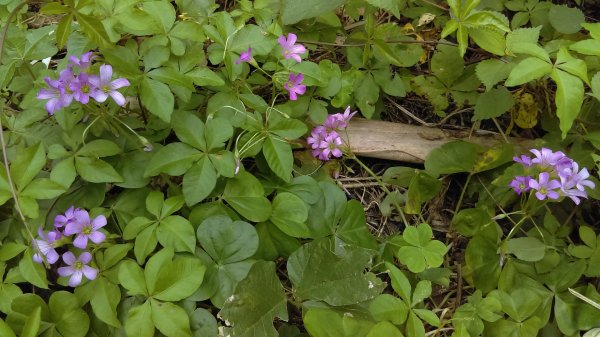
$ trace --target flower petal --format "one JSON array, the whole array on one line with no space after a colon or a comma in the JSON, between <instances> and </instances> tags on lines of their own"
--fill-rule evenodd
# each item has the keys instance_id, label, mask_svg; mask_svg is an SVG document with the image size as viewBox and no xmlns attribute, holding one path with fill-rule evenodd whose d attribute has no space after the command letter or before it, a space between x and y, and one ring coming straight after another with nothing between
<instances>
[{"instance_id":1,"label":"flower petal","mask_svg":"<svg viewBox=\"0 0 600 337\"><path fill-rule=\"evenodd\" d=\"M84 264L88 264L91 261L92 257L91 253L87 252L83 252L79 257L78 260Z\"/></svg>"},{"instance_id":2,"label":"flower petal","mask_svg":"<svg viewBox=\"0 0 600 337\"><path fill-rule=\"evenodd\" d=\"M101 232L97 231L95 231L89 235L89 239L96 244L98 244L104 241L106 238L105 234Z\"/></svg>"},{"instance_id":3,"label":"flower petal","mask_svg":"<svg viewBox=\"0 0 600 337\"><path fill-rule=\"evenodd\" d=\"M59 275L64 277L67 276L71 275L75 272L74 268L70 267L59 267L57 270L57 272Z\"/></svg>"},{"instance_id":4,"label":"flower petal","mask_svg":"<svg viewBox=\"0 0 600 337\"><path fill-rule=\"evenodd\" d=\"M108 94L113 98L113 99L117 105L122 106L126 103L126 99L125 98L120 92L116 91L113 91Z\"/></svg>"},{"instance_id":5,"label":"flower petal","mask_svg":"<svg viewBox=\"0 0 600 337\"><path fill-rule=\"evenodd\" d=\"M65 252L62 256L63 261L68 265L73 265L76 261L76 259L73 253L69 251L67 252Z\"/></svg>"},{"instance_id":6,"label":"flower petal","mask_svg":"<svg viewBox=\"0 0 600 337\"><path fill-rule=\"evenodd\" d=\"M111 90L115 90L120 88L125 87L130 85L130 83L127 79L123 78L118 78L111 82L110 82L109 86Z\"/></svg>"},{"instance_id":7,"label":"flower petal","mask_svg":"<svg viewBox=\"0 0 600 337\"><path fill-rule=\"evenodd\" d=\"M112 77L112 66L110 65L105 64L105 65L100 66L99 73L100 81L102 85L108 84L110 81Z\"/></svg>"},{"instance_id":8,"label":"flower petal","mask_svg":"<svg viewBox=\"0 0 600 337\"><path fill-rule=\"evenodd\" d=\"M82 230L83 224L79 222L71 222L66 225L64 231L63 230L64 235L68 236L73 235L78 233Z\"/></svg>"},{"instance_id":9,"label":"flower petal","mask_svg":"<svg viewBox=\"0 0 600 337\"><path fill-rule=\"evenodd\" d=\"M88 239L88 235L78 234L73 242L73 245L78 248L80 249L84 249L87 247Z\"/></svg>"},{"instance_id":10,"label":"flower petal","mask_svg":"<svg viewBox=\"0 0 600 337\"><path fill-rule=\"evenodd\" d=\"M98 270L87 265L82 267L82 271L86 278L90 280L94 280L96 277L98 273Z\"/></svg>"},{"instance_id":11,"label":"flower petal","mask_svg":"<svg viewBox=\"0 0 600 337\"><path fill-rule=\"evenodd\" d=\"M71 287L75 287L79 285L81 283L83 274L80 270L74 272L68 282L68 285Z\"/></svg>"},{"instance_id":12,"label":"flower petal","mask_svg":"<svg viewBox=\"0 0 600 337\"><path fill-rule=\"evenodd\" d=\"M107 220L105 216L103 215L98 215L92 222L92 226L93 230L96 230L100 228L105 226L107 224Z\"/></svg>"}]
</instances>

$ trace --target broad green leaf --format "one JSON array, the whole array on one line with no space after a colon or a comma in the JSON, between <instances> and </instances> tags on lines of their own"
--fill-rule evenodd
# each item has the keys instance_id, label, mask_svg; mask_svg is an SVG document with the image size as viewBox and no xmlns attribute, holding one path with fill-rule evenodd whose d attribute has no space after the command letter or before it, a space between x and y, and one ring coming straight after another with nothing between
<instances>
[{"instance_id":1,"label":"broad green leaf","mask_svg":"<svg viewBox=\"0 0 600 337\"><path fill-rule=\"evenodd\" d=\"M140 266L131 260L125 260L120 264L118 276L120 284L125 288L130 296L139 295L143 295L147 296L148 292L146 288L146 282L145 277L143 271Z\"/></svg>"},{"instance_id":2,"label":"broad green leaf","mask_svg":"<svg viewBox=\"0 0 600 337\"><path fill-rule=\"evenodd\" d=\"M394 265L388 262L384 262L388 273L391 279L391 283L392 287L397 294L403 299L405 303L411 303L411 298L412 288L410 283L408 279L401 270Z\"/></svg>"},{"instance_id":3,"label":"broad green leaf","mask_svg":"<svg viewBox=\"0 0 600 337\"><path fill-rule=\"evenodd\" d=\"M339 6L343 5L345 0L333 0L325 2L317 0L294 1L292 0L282 0L281 19L283 25L290 25L305 19L313 18L334 10Z\"/></svg>"},{"instance_id":4,"label":"broad green leaf","mask_svg":"<svg viewBox=\"0 0 600 337\"><path fill-rule=\"evenodd\" d=\"M172 85L184 87L193 91L194 87L191 79L184 74L182 74L177 70L171 67L162 67L160 68L154 69L147 73L147 77L148 76L153 79L169 85Z\"/></svg>"},{"instance_id":5,"label":"broad green leaf","mask_svg":"<svg viewBox=\"0 0 600 337\"><path fill-rule=\"evenodd\" d=\"M349 200L346 204L338 225L335 229L335 236L343 241L344 243L375 250L377 249L377 243L367 226L364 208L362 204L356 200Z\"/></svg>"},{"instance_id":6,"label":"broad green leaf","mask_svg":"<svg viewBox=\"0 0 600 337\"><path fill-rule=\"evenodd\" d=\"M207 152L212 152L215 150L221 149L225 147L225 143L232 137L234 132L233 128L231 124L227 119L221 118L213 118L208 120L206 124L206 130L205 135L207 147Z\"/></svg>"},{"instance_id":7,"label":"broad green leaf","mask_svg":"<svg viewBox=\"0 0 600 337\"><path fill-rule=\"evenodd\" d=\"M170 143L156 152L153 156L144 174L145 177L155 176L161 173L166 173L171 176L176 176L184 174L193 164L203 156L201 152L186 144L182 143Z\"/></svg>"},{"instance_id":8,"label":"broad green leaf","mask_svg":"<svg viewBox=\"0 0 600 337\"><path fill-rule=\"evenodd\" d=\"M20 337L36 337L40 328L41 318L41 307L36 307L27 319L25 323L21 332Z\"/></svg>"},{"instance_id":9,"label":"broad green leaf","mask_svg":"<svg viewBox=\"0 0 600 337\"><path fill-rule=\"evenodd\" d=\"M317 308L312 308L307 311L303 318L306 329L309 332L310 336L317 337L366 337L373 327L374 323L368 320L364 320L355 318L351 315L341 315L331 309Z\"/></svg>"},{"instance_id":10,"label":"broad green leaf","mask_svg":"<svg viewBox=\"0 0 600 337\"><path fill-rule=\"evenodd\" d=\"M206 267L202 264L200 260L194 257L187 257L177 257L173 262L165 264L160 270L153 294L151 294L153 298L163 301L167 301L174 302L182 300L193 294L201 284L203 280Z\"/></svg>"},{"instance_id":11,"label":"broad green leaf","mask_svg":"<svg viewBox=\"0 0 600 337\"><path fill-rule=\"evenodd\" d=\"M46 178L39 178L34 180L29 184L25 188L21 193L22 196L30 197L36 199L52 199L58 197L66 191L65 187L59 183Z\"/></svg>"},{"instance_id":12,"label":"broad green leaf","mask_svg":"<svg viewBox=\"0 0 600 337\"><path fill-rule=\"evenodd\" d=\"M154 326L163 334L168 337L192 337L191 330L189 324L189 318L185 310L179 306L175 304L167 302L162 303L153 299L150 299L152 321L154 322Z\"/></svg>"},{"instance_id":13,"label":"broad green leaf","mask_svg":"<svg viewBox=\"0 0 600 337\"><path fill-rule=\"evenodd\" d=\"M293 158L291 146L284 140L278 137L268 136L263 143L263 153L268 164L271 169L278 177L287 182L290 182L293 165Z\"/></svg>"},{"instance_id":14,"label":"broad green leaf","mask_svg":"<svg viewBox=\"0 0 600 337\"><path fill-rule=\"evenodd\" d=\"M93 311L96 317L97 317L104 322L116 328L120 328L121 324L117 316L117 306L121 299L121 292L119 286L112 283L102 276L91 282L94 284L94 294L90 302Z\"/></svg>"},{"instance_id":15,"label":"broad green leaf","mask_svg":"<svg viewBox=\"0 0 600 337\"><path fill-rule=\"evenodd\" d=\"M533 262L541 260L545 256L546 245L542 243L539 239L532 237L521 237L519 238L512 238L506 242L506 246L507 252L513 254L521 260L526 261Z\"/></svg>"},{"instance_id":16,"label":"broad green leaf","mask_svg":"<svg viewBox=\"0 0 600 337\"><path fill-rule=\"evenodd\" d=\"M46 276L46 271L43 265L33 262L33 253L31 250L27 250L19 262L19 269L20 273L26 281L40 288L48 289L48 282Z\"/></svg>"},{"instance_id":17,"label":"broad green leaf","mask_svg":"<svg viewBox=\"0 0 600 337\"><path fill-rule=\"evenodd\" d=\"M431 70L439 80L447 86L449 86L463 74L464 70L464 62L458 51L458 48L452 46L440 45L437 51L431 59Z\"/></svg>"},{"instance_id":18,"label":"broad green leaf","mask_svg":"<svg viewBox=\"0 0 600 337\"><path fill-rule=\"evenodd\" d=\"M480 290L484 292L489 292L497 287L501 269L500 262L501 258L497 250L498 238L498 234L496 226L487 226L484 230L474 236L469 242L467 246L465 257L466 264L471 272L474 285Z\"/></svg>"},{"instance_id":19,"label":"broad green leaf","mask_svg":"<svg viewBox=\"0 0 600 337\"><path fill-rule=\"evenodd\" d=\"M538 79L548 74L552 71L552 65L547 62L535 57L529 57L518 63L512 70L508 78L505 83L506 86L515 86L523 84L533 80Z\"/></svg>"},{"instance_id":20,"label":"broad green leaf","mask_svg":"<svg viewBox=\"0 0 600 337\"><path fill-rule=\"evenodd\" d=\"M208 197L215 187L217 180L217 173L208 157L205 156L194 164L186 172L183 178L183 187L182 189L186 204L189 206L193 206Z\"/></svg>"},{"instance_id":21,"label":"broad green leaf","mask_svg":"<svg viewBox=\"0 0 600 337\"><path fill-rule=\"evenodd\" d=\"M168 123L170 121L174 108L174 97L171 91L167 85L163 83L147 77L144 77L141 82L140 89L140 94L141 102L150 112L158 117L162 120Z\"/></svg>"},{"instance_id":22,"label":"broad green leaf","mask_svg":"<svg viewBox=\"0 0 600 337\"><path fill-rule=\"evenodd\" d=\"M275 45L273 40L266 38L268 32L262 30L259 26L251 24L246 24L238 30L231 40L228 46L228 50L240 53L245 51L250 47L252 47L252 55L265 55L269 54Z\"/></svg>"},{"instance_id":23,"label":"broad green leaf","mask_svg":"<svg viewBox=\"0 0 600 337\"><path fill-rule=\"evenodd\" d=\"M125 240L132 240L143 230L155 223L155 221L148 219L144 217L136 217L131 220L127 222L127 224L124 229L122 235Z\"/></svg>"},{"instance_id":24,"label":"broad green leaf","mask_svg":"<svg viewBox=\"0 0 600 337\"><path fill-rule=\"evenodd\" d=\"M587 55L600 56L600 40L594 39L589 39L585 40L579 41L570 45L568 48L579 53Z\"/></svg>"},{"instance_id":25,"label":"broad green leaf","mask_svg":"<svg viewBox=\"0 0 600 337\"><path fill-rule=\"evenodd\" d=\"M302 238L310 237L310 231L305 223L308 217L308 207L304 201L299 197L291 193L284 192L279 194L273 199L272 206L272 215L271 213L270 221L278 227L284 233L293 237Z\"/></svg>"},{"instance_id":26,"label":"broad green leaf","mask_svg":"<svg viewBox=\"0 0 600 337\"><path fill-rule=\"evenodd\" d=\"M53 334L69 337L83 337L87 334L90 324L90 319L86 312L82 309L76 296L70 292L62 291L58 291L52 293L48 304L55 326L50 329L56 329ZM53 336L52 330L48 335Z\"/></svg>"},{"instance_id":27,"label":"broad green leaf","mask_svg":"<svg viewBox=\"0 0 600 337\"><path fill-rule=\"evenodd\" d=\"M383 9L392 13L395 17L399 19L401 18L400 14L400 10L404 9L406 6L406 1L404 0L367 0L368 3L373 6Z\"/></svg>"},{"instance_id":28,"label":"broad green leaf","mask_svg":"<svg viewBox=\"0 0 600 337\"><path fill-rule=\"evenodd\" d=\"M268 261L259 261L254 264L246 277L237 285L231 298L226 301L224 306L220 313L223 318L229 321L232 325L231 331L233 335L241 337L252 337L256 336L271 337L277 337L278 333L273 326L273 322L276 317L287 322L288 317L287 306L287 297L276 273L276 267L275 263Z\"/></svg>"},{"instance_id":29,"label":"broad green leaf","mask_svg":"<svg viewBox=\"0 0 600 337\"><path fill-rule=\"evenodd\" d=\"M75 166L75 162L74 157L71 157L61 161L52 168L50 175L50 179L57 182L61 184L66 188L70 187L76 178L77 174Z\"/></svg>"},{"instance_id":30,"label":"broad green leaf","mask_svg":"<svg viewBox=\"0 0 600 337\"><path fill-rule=\"evenodd\" d=\"M134 307L128 310L127 319L125 325L125 330L128 336L153 337L155 333L155 330L152 317L152 308L150 302L152 300L146 300L142 305Z\"/></svg>"},{"instance_id":31,"label":"broad green leaf","mask_svg":"<svg viewBox=\"0 0 600 337\"><path fill-rule=\"evenodd\" d=\"M483 49L491 53L502 56L505 55L506 45L506 41L504 37L504 32L498 29L486 26L486 28L476 29L470 29L469 34L475 43Z\"/></svg>"},{"instance_id":32,"label":"broad green leaf","mask_svg":"<svg viewBox=\"0 0 600 337\"><path fill-rule=\"evenodd\" d=\"M259 180L249 173L243 171L234 178L228 180L223 193L223 199L235 210L247 219L251 221L258 222L267 220L271 214L271 205L268 199L264 197L264 189Z\"/></svg>"},{"instance_id":33,"label":"broad green leaf","mask_svg":"<svg viewBox=\"0 0 600 337\"><path fill-rule=\"evenodd\" d=\"M435 177L441 174L447 174L461 172L471 172L477 160L477 153L481 151L482 147L479 145L462 141L453 141L431 151L429 155L426 157L425 164L426 171Z\"/></svg>"},{"instance_id":34,"label":"broad green leaf","mask_svg":"<svg viewBox=\"0 0 600 337\"><path fill-rule=\"evenodd\" d=\"M46 162L46 158L43 144L39 143L38 144L31 146L24 150L18 152L17 157L11 162L10 172L12 179L18 189L22 189L34 179L37 174L41 171Z\"/></svg>"},{"instance_id":35,"label":"broad green leaf","mask_svg":"<svg viewBox=\"0 0 600 337\"><path fill-rule=\"evenodd\" d=\"M144 2L142 7L143 11L150 14L154 19L161 27L163 33L168 33L171 29L176 19L176 12L171 3L167 2L157 1L152 1L150 2Z\"/></svg>"},{"instance_id":36,"label":"broad green leaf","mask_svg":"<svg viewBox=\"0 0 600 337\"><path fill-rule=\"evenodd\" d=\"M79 156L96 157L106 157L115 155L121 153L121 149L118 145L111 141L103 139L98 139L87 143L80 148L75 154Z\"/></svg>"},{"instance_id":37,"label":"broad green leaf","mask_svg":"<svg viewBox=\"0 0 600 337\"><path fill-rule=\"evenodd\" d=\"M560 127L562 134L562 138L565 138L572 126L580 111L584 96L584 87L582 81L578 78L561 70L553 69L551 76L556 83L557 87L555 99L556 105L556 113L560 121Z\"/></svg>"},{"instance_id":38,"label":"broad green leaf","mask_svg":"<svg viewBox=\"0 0 600 337\"><path fill-rule=\"evenodd\" d=\"M408 336L415 337L425 337L425 329L423 323L413 311L409 311L408 319L406 325L406 332Z\"/></svg>"},{"instance_id":39,"label":"broad green leaf","mask_svg":"<svg viewBox=\"0 0 600 337\"><path fill-rule=\"evenodd\" d=\"M497 59L489 59L478 62L476 66L476 72L477 76L481 82L485 85L487 91L493 88L499 82L506 79L509 75L512 69L512 65Z\"/></svg>"},{"instance_id":40,"label":"broad green leaf","mask_svg":"<svg viewBox=\"0 0 600 337\"><path fill-rule=\"evenodd\" d=\"M587 66L585 61L575 58L568 53L568 52L565 46L558 51L555 66L559 69L563 70L568 73L569 73L578 77L585 82L589 84L587 73Z\"/></svg>"},{"instance_id":41,"label":"broad green leaf","mask_svg":"<svg viewBox=\"0 0 600 337\"><path fill-rule=\"evenodd\" d=\"M214 216L205 220L198 226L197 233L198 240L203 249L219 264L226 264L241 261L249 258L255 254L259 244L258 235L255 228L251 225L242 221L233 221L229 218L224 216Z\"/></svg>"},{"instance_id":42,"label":"broad green leaf","mask_svg":"<svg viewBox=\"0 0 600 337\"><path fill-rule=\"evenodd\" d=\"M103 258L101 264L101 270L105 270L110 268L114 266L124 258L127 254L133 247L133 243L129 243L125 244L115 244L109 247L104 251ZM101 261L98 261L99 266Z\"/></svg>"},{"instance_id":43,"label":"broad green leaf","mask_svg":"<svg viewBox=\"0 0 600 337\"><path fill-rule=\"evenodd\" d=\"M369 118L373 117L375 110L375 105L379 99L379 95L380 91L378 86L373 76L369 73L364 74L361 80L355 83L354 92L356 103L364 117Z\"/></svg>"},{"instance_id":44,"label":"broad green leaf","mask_svg":"<svg viewBox=\"0 0 600 337\"><path fill-rule=\"evenodd\" d=\"M323 301L333 306L350 305L372 299L382 291L382 282L371 273L364 273L364 269L368 267L371 259L370 254L363 249L346 246L344 254L336 255L332 250L331 241L326 239L320 239L304 245L290 256L287 264L288 274L298 298Z\"/></svg>"},{"instance_id":45,"label":"broad green leaf","mask_svg":"<svg viewBox=\"0 0 600 337\"><path fill-rule=\"evenodd\" d=\"M26 249L28 248L28 246L21 243L13 242L7 242L2 245L0 245L0 261L7 261L13 258L18 255Z\"/></svg>"},{"instance_id":46,"label":"broad green leaf","mask_svg":"<svg viewBox=\"0 0 600 337\"><path fill-rule=\"evenodd\" d=\"M585 18L584 14L580 9L575 7L571 8L566 5L552 5L548 13L548 17L549 21L554 28L559 32L565 34L572 34L577 32L582 28L581 24L585 22Z\"/></svg>"},{"instance_id":47,"label":"broad green leaf","mask_svg":"<svg viewBox=\"0 0 600 337\"><path fill-rule=\"evenodd\" d=\"M511 55L516 54L525 54L533 56L550 63L548 52L538 45L538 43L541 26L534 28L521 28L514 30L507 35L507 54Z\"/></svg>"},{"instance_id":48,"label":"broad green leaf","mask_svg":"<svg viewBox=\"0 0 600 337\"><path fill-rule=\"evenodd\" d=\"M498 87L480 95L475 106L475 112L472 120L474 121L498 117L505 113L507 111L511 109L514 104L514 100L512 94L503 85Z\"/></svg>"},{"instance_id":49,"label":"broad green leaf","mask_svg":"<svg viewBox=\"0 0 600 337\"><path fill-rule=\"evenodd\" d=\"M143 264L147 256L153 252L158 242L158 239L156 234L157 226L156 224L152 224L152 225L142 230L135 238L134 253L139 264Z\"/></svg>"},{"instance_id":50,"label":"broad green leaf","mask_svg":"<svg viewBox=\"0 0 600 337\"><path fill-rule=\"evenodd\" d=\"M155 293L156 285L158 279L159 279L161 270L166 266L172 262L174 255L173 249L169 248L164 248L157 252L150 258L146 264L144 271L144 275L148 292L150 295Z\"/></svg>"},{"instance_id":51,"label":"broad green leaf","mask_svg":"<svg viewBox=\"0 0 600 337\"><path fill-rule=\"evenodd\" d=\"M425 202L430 200L438 194L442 186L442 182L428 174L424 171L420 171L412 177L408 189L405 212L409 214L419 214L421 211L421 205ZM428 167L428 171L433 168ZM427 166L427 160L426 162L426 168Z\"/></svg>"},{"instance_id":52,"label":"broad green leaf","mask_svg":"<svg viewBox=\"0 0 600 337\"><path fill-rule=\"evenodd\" d=\"M0 319L0 335L7 337L17 337L17 336L7 323L4 322L4 320Z\"/></svg>"},{"instance_id":53,"label":"broad green leaf","mask_svg":"<svg viewBox=\"0 0 600 337\"><path fill-rule=\"evenodd\" d=\"M62 17L58 24L56 32L56 38L57 46L62 49L66 44L71 31L71 26L73 22L74 12L71 12L66 15Z\"/></svg>"},{"instance_id":54,"label":"broad green leaf","mask_svg":"<svg viewBox=\"0 0 600 337\"><path fill-rule=\"evenodd\" d=\"M168 247L172 248L177 252L188 252L193 253L195 249L195 244L196 242L194 234L194 228L187 219L176 215L167 217L161 220L157 228L156 232L158 240L163 247Z\"/></svg>"},{"instance_id":55,"label":"broad green leaf","mask_svg":"<svg viewBox=\"0 0 600 337\"><path fill-rule=\"evenodd\" d=\"M406 303L394 296L389 294L382 294L373 299L369 305L369 311L376 321L388 321L393 323L399 325L405 322L409 309Z\"/></svg>"},{"instance_id":56,"label":"broad green leaf","mask_svg":"<svg viewBox=\"0 0 600 337\"><path fill-rule=\"evenodd\" d=\"M198 67L185 74L192 79L193 83L199 86L221 86L225 84L224 80L215 73L208 68L202 68Z\"/></svg>"},{"instance_id":57,"label":"broad green leaf","mask_svg":"<svg viewBox=\"0 0 600 337\"><path fill-rule=\"evenodd\" d=\"M75 157L75 166L78 173L84 180L95 183L114 182L121 182L123 179L110 164L100 159L85 157Z\"/></svg>"},{"instance_id":58,"label":"broad green leaf","mask_svg":"<svg viewBox=\"0 0 600 337\"><path fill-rule=\"evenodd\" d=\"M99 46L109 48L112 44L101 21L95 17L90 15L86 15L76 11L75 15L79 24L79 25L84 33L95 43Z\"/></svg>"},{"instance_id":59,"label":"broad green leaf","mask_svg":"<svg viewBox=\"0 0 600 337\"><path fill-rule=\"evenodd\" d=\"M383 321L376 324L369 332L368 337L377 337L381 336L392 337L404 337L400 330L394 325L386 321Z\"/></svg>"}]
</instances>

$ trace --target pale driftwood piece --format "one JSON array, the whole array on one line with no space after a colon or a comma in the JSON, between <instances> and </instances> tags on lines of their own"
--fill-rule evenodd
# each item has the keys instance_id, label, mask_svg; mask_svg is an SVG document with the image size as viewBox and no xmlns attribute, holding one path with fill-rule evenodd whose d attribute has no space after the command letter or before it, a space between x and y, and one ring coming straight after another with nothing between
<instances>
[{"instance_id":1,"label":"pale driftwood piece","mask_svg":"<svg viewBox=\"0 0 600 337\"><path fill-rule=\"evenodd\" d=\"M488 146L504 141L500 135L492 134L476 134L469 136L469 131L461 131L380 121L360 119L356 118L351 121L347 129L348 139L350 147L354 154L360 156L414 163L423 163L428 154L434 149L454 140L461 140ZM509 138L510 142L518 147L526 147L531 144L530 140L514 138Z\"/></svg>"}]
</instances>

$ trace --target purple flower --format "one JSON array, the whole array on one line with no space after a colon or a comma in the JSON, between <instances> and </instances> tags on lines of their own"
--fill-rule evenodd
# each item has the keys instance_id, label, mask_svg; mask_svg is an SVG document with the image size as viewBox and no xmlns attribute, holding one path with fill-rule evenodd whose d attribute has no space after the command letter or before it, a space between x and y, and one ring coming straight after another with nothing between
<instances>
[{"instance_id":1,"label":"purple flower","mask_svg":"<svg viewBox=\"0 0 600 337\"><path fill-rule=\"evenodd\" d=\"M323 126L318 126L312 129L311 136L307 137L307 144L311 146L312 149L318 149L322 141L324 141L327 134L327 129Z\"/></svg>"},{"instance_id":2,"label":"purple flower","mask_svg":"<svg viewBox=\"0 0 600 337\"><path fill-rule=\"evenodd\" d=\"M278 38L278 41L282 48L285 59L289 59L292 58L298 62L301 62L301 57L297 54L302 54L306 52L306 48L300 44L294 44L297 40L297 36L293 33L289 33L287 39L283 35Z\"/></svg>"},{"instance_id":3,"label":"purple flower","mask_svg":"<svg viewBox=\"0 0 600 337\"><path fill-rule=\"evenodd\" d=\"M75 211L80 211L80 209L73 206L71 206L65 213L64 215L62 214L57 215L54 220L54 227L59 228L63 227L72 222L75 221Z\"/></svg>"},{"instance_id":4,"label":"purple flower","mask_svg":"<svg viewBox=\"0 0 600 337\"><path fill-rule=\"evenodd\" d=\"M348 106L343 114L339 113L333 115L329 115L325 121L324 125L327 129L336 130L340 130L346 128L350 120L357 112L350 112L350 106Z\"/></svg>"},{"instance_id":5,"label":"purple flower","mask_svg":"<svg viewBox=\"0 0 600 337\"><path fill-rule=\"evenodd\" d=\"M46 234L43 231L41 227L38 230L39 239L36 239L36 245L34 245L35 250L39 248L39 251L33 255L33 260L37 263L43 263L43 259L42 256L44 256L46 260L49 264L54 264L59 258L59 256L55 249L57 242L61 237L60 233L56 231L51 231Z\"/></svg>"},{"instance_id":6,"label":"purple flower","mask_svg":"<svg viewBox=\"0 0 600 337\"><path fill-rule=\"evenodd\" d=\"M36 97L38 99L48 99L45 105L45 107L49 114L52 115L66 105L63 97L64 91L64 87L59 80L53 80L49 77L45 77L44 79L49 88L40 89Z\"/></svg>"},{"instance_id":7,"label":"purple flower","mask_svg":"<svg viewBox=\"0 0 600 337\"><path fill-rule=\"evenodd\" d=\"M91 261L92 257L89 252L84 252L76 259L72 252L65 252L62 257L63 261L69 266L65 267L60 267L57 271L59 275L64 277L71 276L67 284L71 287L77 287L81 282L84 275L88 280L93 280L97 277L98 270L87 265Z\"/></svg>"},{"instance_id":8,"label":"purple flower","mask_svg":"<svg viewBox=\"0 0 600 337\"><path fill-rule=\"evenodd\" d=\"M340 147L343 143L341 138L334 130L328 134L324 138L319 145L320 151L318 158L322 160L330 160L331 156L340 158L343 154Z\"/></svg>"},{"instance_id":9,"label":"purple flower","mask_svg":"<svg viewBox=\"0 0 600 337\"><path fill-rule=\"evenodd\" d=\"M84 71L88 69L91 64L91 62L96 56L91 52L87 52L80 57L82 58L78 58L74 56L69 56L69 61L68 68L71 69L75 66L78 66L81 71Z\"/></svg>"},{"instance_id":10,"label":"purple flower","mask_svg":"<svg viewBox=\"0 0 600 337\"><path fill-rule=\"evenodd\" d=\"M296 74L290 73L288 78L288 82L284 83L284 88L289 92L290 100L297 100L297 95L303 95L306 91L306 86L301 84L304 78L304 76L300 73Z\"/></svg>"},{"instance_id":11,"label":"purple flower","mask_svg":"<svg viewBox=\"0 0 600 337\"><path fill-rule=\"evenodd\" d=\"M99 229L107 224L107 221L104 215L100 215L91 221L88 212L84 210L80 210L75 212L75 221L67 224L64 230L64 235L70 235L77 234L77 235L73 242L74 246L81 249L85 249L89 240L96 244L98 244L104 241L106 237L104 233L100 232Z\"/></svg>"},{"instance_id":12,"label":"purple flower","mask_svg":"<svg viewBox=\"0 0 600 337\"><path fill-rule=\"evenodd\" d=\"M534 164L537 164L542 167L552 167L556 165L559 161L563 160L565 157L564 153L559 151L554 153L551 149L543 148L541 150L533 149L529 150L536 156L530 161Z\"/></svg>"},{"instance_id":13,"label":"purple flower","mask_svg":"<svg viewBox=\"0 0 600 337\"><path fill-rule=\"evenodd\" d=\"M561 183L561 192L566 196L570 198L578 205L580 202L580 198L587 198L587 193L585 189L586 186L592 189L595 188L595 184L591 180L587 180L589 173L585 167L580 171L577 163L572 161L572 167L563 170L559 175Z\"/></svg>"},{"instance_id":14,"label":"purple flower","mask_svg":"<svg viewBox=\"0 0 600 337\"><path fill-rule=\"evenodd\" d=\"M241 56L235 61L235 64L239 64L243 62L250 62L252 59L252 48L247 48L249 49L245 52L243 52L239 55Z\"/></svg>"},{"instance_id":15,"label":"purple flower","mask_svg":"<svg viewBox=\"0 0 600 337\"><path fill-rule=\"evenodd\" d=\"M90 95L98 102L105 102L109 95L120 106L124 105L126 101L125 98L117 89L130 85L129 81L124 78L118 78L111 82L112 74L112 66L108 65L101 65L99 72L99 76L95 75L89 76L89 83L94 87Z\"/></svg>"},{"instance_id":16,"label":"purple flower","mask_svg":"<svg viewBox=\"0 0 600 337\"><path fill-rule=\"evenodd\" d=\"M87 73L81 73L70 83L69 88L73 93L73 98L77 101L83 104L88 104L90 95L94 90L94 89L88 79Z\"/></svg>"},{"instance_id":17,"label":"purple flower","mask_svg":"<svg viewBox=\"0 0 600 337\"><path fill-rule=\"evenodd\" d=\"M542 172L539 176L537 181L533 179L529 180L529 187L537 191L535 194L539 200L550 199L559 199L560 195L556 190L561 187L561 183L556 179L550 180L550 174L547 172Z\"/></svg>"},{"instance_id":18,"label":"purple flower","mask_svg":"<svg viewBox=\"0 0 600 337\"><path fill-rule=\"evenodd\" d=\"M530 190L529 182L532 178L529 176L516 176L514 180L508 185L519 195L521 195L521 193L526 192Z\"/></svg>"},{"instance_id":19,"label":"purple flower","mask_svg":"<svg viewBox=\"0 0 600 337\"><path fill-rule=\"evenodd\" d=\"M526 167L528 167L532 166L532 160L529 156L525 155L521 155L520 157L515 156L513 159L514 161L521 164Z\"/></svg>"}]
</instances>

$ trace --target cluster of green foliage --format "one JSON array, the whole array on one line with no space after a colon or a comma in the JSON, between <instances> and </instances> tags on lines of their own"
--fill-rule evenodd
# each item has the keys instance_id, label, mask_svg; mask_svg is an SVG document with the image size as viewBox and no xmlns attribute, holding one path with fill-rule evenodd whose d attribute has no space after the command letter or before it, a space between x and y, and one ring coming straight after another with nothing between
<instances>
[{"instance_id":1,"label":"cluster of green foliage","mask_svg":"<svg viewBox=\"0 0 600 337\"><path fill-rule=\"evenodd\" d=\"M465 142L452 142L430 153L423 168L392 167L381 177L388 193L380 208L384 215L406 223L401 233L377 238L368 229L362 204L347 197L318 161L305 154L302 141L312 126L323 122L328 114L355 105L364 118L379 118L387 101L411 94L426 98L433 113L442 117L468 110L474 123L502 118L521 128L545 133L539 144L565 151L582 166L590 168L600 164L600 129L598 111L600 91L600 24L586 22L581 9L538 0L454 0L436 3L420 0L225 0L73 0L36 2L0 0L0 22L8 22L0 56L0 107L8 169L0 167L0 336L136 336L377 337L425 337L426 331L458 337L495 336L575 336L600 325L600 311L571 294L575 292L600 303L600 294L590 281L600 275L600 238L594 229L593 200L576 207L568 200L540 208L523 204L508 184L523 168L510 162L517 150L508 143L488 148ZM93 265L100 273L74 289L52 268L34 262L36 228L51 229L54 217L74 205L107 218L107 240L93 247ZM47 76L55 79L70 57L90 51L130 82L127 104L73 105L50 116L36 97ZM466 175L447 238L435 238L425 216L426 203L440 194L452 174ZM293 31L310 52L300 64L283 59L276 38ZM290 72L303 74L307 92L294 101L285 100L285 84ZM464 282L473 287L461 289L463 303L454 303L455 292L440 302L434 293ZM466 243L463 260L451 260L447 251L460 252L459 243ZM256 64L235 61L250 47ZM600 198L598 191L590 191L590 199Z\"/></svg>"}]
</instances>

